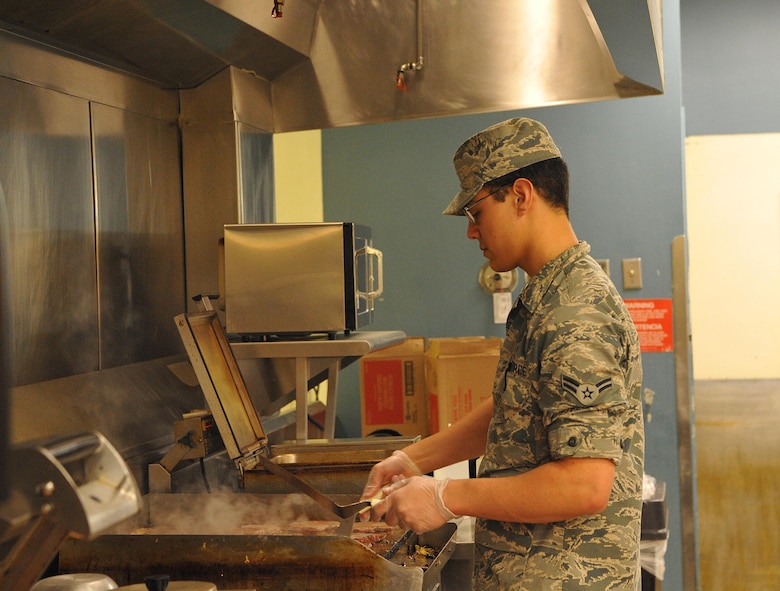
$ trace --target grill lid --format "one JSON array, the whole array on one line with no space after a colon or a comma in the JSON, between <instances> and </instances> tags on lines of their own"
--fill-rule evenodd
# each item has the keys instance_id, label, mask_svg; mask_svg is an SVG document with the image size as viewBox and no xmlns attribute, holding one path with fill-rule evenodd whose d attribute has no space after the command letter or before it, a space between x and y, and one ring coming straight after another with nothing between
<instances>
[{"instance_id":1,"label":"grill lid","mask_svg":"<svg viewBox=\"0 0 780 591\"><path fill-rule=\"evenodd\" d=\"M229 343L216 312L212 310L199 313L178 315L175 319L181 337L205 397L221 435L229 456L240 470L251 469L259 463L259 454L268 454L268 440L248 391Z\"/></svg>"}]
</instances>

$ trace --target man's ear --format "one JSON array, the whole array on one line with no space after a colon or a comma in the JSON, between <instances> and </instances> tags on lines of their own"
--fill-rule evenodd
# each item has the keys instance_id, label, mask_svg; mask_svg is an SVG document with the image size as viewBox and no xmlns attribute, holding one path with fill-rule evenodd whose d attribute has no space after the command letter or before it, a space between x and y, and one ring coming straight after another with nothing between
<instances>
[{"instance_id":1,"label":"man's ear","mask_svg":"<svg viewBox=\"0 0 780 591\"><path fill-rule=\"evenodd\" d=\"M516 211L519 215L526 213L533 203L535 197L533 184L527 178L518 178L513 183L510 194L514 200L514 203Z\"/></svg>"}]
</instances>

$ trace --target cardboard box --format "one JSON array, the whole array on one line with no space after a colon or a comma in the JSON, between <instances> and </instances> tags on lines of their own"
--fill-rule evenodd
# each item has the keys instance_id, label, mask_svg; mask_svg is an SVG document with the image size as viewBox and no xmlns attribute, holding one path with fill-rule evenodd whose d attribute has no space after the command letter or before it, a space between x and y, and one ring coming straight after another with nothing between
<instances>
[{"instance_id":1,"label":"cardboard box","mask_svg":"<svg viewBox=\"0 0 780 591\"><path fill-rule=\"evenodd\" d=\"M428 413L430 434L445 429L455 423L492 394L492 388L502 342L500 338L463 337L459 338L430 338L426 358L426 375L429 405Z\"/></svg>"},{"instance_id":2,"label":"cardboard box","mask_svg":"<svg viewBox=\"0 0 780 591\"><path fill-rule=\"evenodd\" d=\"M403 343L374 352L360 358L360 379L362 436L368 436L380 432L410 436L426 436L428 432L427 402L425 372L425 337L409 337Z\"/></svg>"}]
</instances>

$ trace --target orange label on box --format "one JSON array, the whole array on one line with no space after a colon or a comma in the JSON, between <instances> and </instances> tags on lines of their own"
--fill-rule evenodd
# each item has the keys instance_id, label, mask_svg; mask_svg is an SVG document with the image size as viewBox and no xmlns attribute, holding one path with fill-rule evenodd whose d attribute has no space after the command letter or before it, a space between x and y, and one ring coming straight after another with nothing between
<instances>
[{"instance_id":1,"label":"orange label on box","mask_svg":"<svg viewBox=\"0 0 780 591\"><path fill-rule=\"evenodd\" d=\"M669 352L673 351L672 299L635 299L633 300L624 300L639 335L640 348L642 352Z\"/></svg>"},{"instance_id":2,"label":"orange label on box","mask_svg":"<svg viewBox=\"0 0 780 591\"><path fill-rule=\"evenodd\" d=\"M383 360L379 359L364 362L363 367L365 394L365 424L370 425L399 424L404 422L404 402L405 382L403 361L398 359Z\"/></svg>"}]
</instances>

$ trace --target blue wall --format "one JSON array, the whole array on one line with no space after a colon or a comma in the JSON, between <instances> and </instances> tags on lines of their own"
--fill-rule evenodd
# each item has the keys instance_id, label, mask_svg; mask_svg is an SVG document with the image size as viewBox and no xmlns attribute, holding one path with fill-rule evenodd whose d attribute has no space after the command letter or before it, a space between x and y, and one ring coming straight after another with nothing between
<instances>
[{"instance_id":1,"label":"blue wall","mask_svg":"<svg viewBox=\"0 0 780 591\"><path fill-rule=\"evenodd\" d=\"M685 104L687 135L735 134L780 132L780 34L780 3L776 0L685 0L681 5L683 103Z\"/></svg>"},{"instance_id":2,"label":"blue wall","mask_svg":"<svg viewBox=\"0 0 780 591\"><path fill-rule=\"evenodd\" d=\"M493 123L518 114L544 121L559 145L571 171L571 218L579 238L589 241L595 258L610 258L613 281L622 287L621 258L642 257L644 289L622 293L625 298L671 298L671 241L685 232L683 184L683 127L681 110L679 2L664 1L666 94L655 97L497 113L389 123L323 131L324 216L327 221L350 220L373 226L375 243L385 254L385 295L377 307L376 330L400 329L409 334L430 337L472 335L503 336L503 326L492 323L492 301L477 284L477 274L484 261L476 244L466 239L466 220L440 214L459 187L450 158L464 139ZM651 421L647 426L646 472L667 483L670 514L670 539L666 557L665 589L682 589L682 564L674 362L672 353L649 353L644 355L645 386L656 392ZM356 364L343 371L339 388L339 435L360 436L359 390Z\"/></svg>"}]
</instances>

